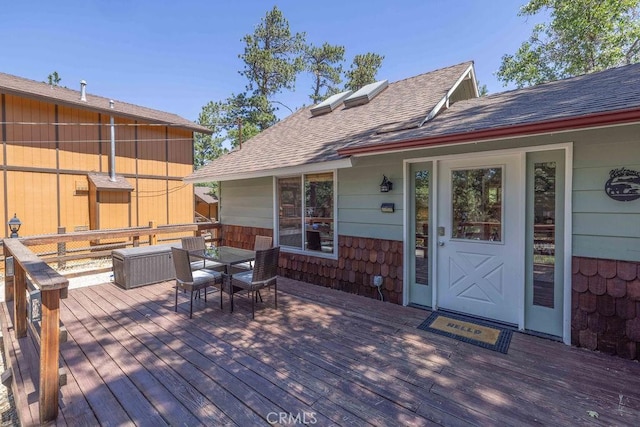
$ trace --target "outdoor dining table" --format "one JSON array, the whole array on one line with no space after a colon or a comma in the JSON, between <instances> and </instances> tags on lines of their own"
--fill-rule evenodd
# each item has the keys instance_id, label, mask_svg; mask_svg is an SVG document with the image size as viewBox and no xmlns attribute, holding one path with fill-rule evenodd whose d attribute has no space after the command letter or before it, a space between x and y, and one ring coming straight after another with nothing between
<instances>
[{"instance_id":1,"label":"outdoor dining table","mask_svg":"<svg viewBox=\"0 0 640 427\"><path fill-rule=\"evenodd\" d=\"M231 284L233 272L233 266L236 265L250 262L255 260L256 255L256 251L226 246L220 246L218 247L205 249L204 253L201 251L191 251L190 255L197 258L214 261L219 264L223 264L225 269L224 273L228 286L228 290L230 298L233 291ZM231 299L231 312L233 312L233 299Z\"/></svg>"}]
</instances>

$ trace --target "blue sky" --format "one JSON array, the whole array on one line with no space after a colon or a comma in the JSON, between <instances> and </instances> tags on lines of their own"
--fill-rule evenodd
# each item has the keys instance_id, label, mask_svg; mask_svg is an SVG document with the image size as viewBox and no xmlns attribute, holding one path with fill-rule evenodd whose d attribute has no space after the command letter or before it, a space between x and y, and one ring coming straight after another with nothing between
<instances>
[{"instance_id":1,"label":"blue sky","mask_svg":"<svg viewBox=\"0 0 640 427\"><path fill-rule=\"evenodd\" d=\"M315 2L297 0L268 2L255 0L225 1L108 0L38 1L6 1L0 10L0 38L3 42L0 71L43 82L54 69L62 77L61 85L78 90L80 80L87 80L89 93L175 113L194 121L203 105L212 100L217 101L244 90L247 81L237 72L244 67L238 56L245 49L241 37L252 32L268 10L277 5L289 22L293 32L307 32L307 40L318 45L326 42L346 46L346 69L356 54L374 52L386 56L377 78L395 81L468 60L474 60L478 79L493 93L506 90L494 76L503 54L514 52L529 35L532 27L544 19L517 17L518 9L526 0L397 0L393 1L369 0L365 2L326 0ZM297 80L295 92L282 93L274 98L294 109L309 103L310 81L305 75ZM288 115L288 110L280 110L279 116Z\"/></svg>"}]
</instances>

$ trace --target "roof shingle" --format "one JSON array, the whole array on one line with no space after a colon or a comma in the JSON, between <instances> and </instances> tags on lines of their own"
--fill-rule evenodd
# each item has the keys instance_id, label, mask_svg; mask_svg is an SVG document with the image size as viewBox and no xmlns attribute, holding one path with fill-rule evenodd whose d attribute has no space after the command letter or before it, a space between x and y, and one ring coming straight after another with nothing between
<instances>
[{"instance_id":1,"label":"roof shingle","mask_svg":"<svg viewBox=\"0 0 640 427\"><path fill-rule=\"evenodd\" d=\"M345 157L338 154L337 149L352 141L357 141L375 135L376 128L388 126L413 127L418 125L464 73L473 65L471 61L392 83L369 103L351 108L340 106L330 113L313 117L310 111L311 107L303 108L244 143L241 148L228 153L196 171L185 180L193 182L223 180L238 174L338 160Z\"/></svg>"},{"instance_id":2,"label":"roof shingle","mask_svg":"<svg viewBox=\"0 0 640 427\"><path fill-rule=\"evenodd\" d=\"M111 99L86 93L86 101L80 100L80 91L57 86L51 86L45 83L3 73L0 73L0 93L5 93L29 97L54 103L63 104L104 113L145 120L151 122L186 129L196 132L211 134L211 131L207 128L174 114L165 112L120 101L116 101L113 110L108 103Z\"/></svg>"},{"instance_id":3,"label":"roof shingle","mask_svg":"<svg viewBox=\"0 0 640 427\"><path fill-rule=\"evenodd\" d=\"M194 186L194 193L195 197L199 199L203 202L209 204L214 204L218 203L218 199L215 195L211 193L212 189L209 187L204 187Z\"/></svg>"},{"instance_id":4,"label":"roof shingle","mask_svg":"<svg viewBox=\"0 0 640 427\"><path fill-rule=\"evenodd\" d=\"M127 181L125 177L117 175L115 176L115 180L111 181L109 174L99 173L88 173L87 176L89 180L93 183L97 190L102 191L125 191L129 192L134 190L134 187Z\"/></svg>"},{"instance_id":5,"label":"roof shingle","mask_svg":"<svg viewBox=\"0 0 640 427\"><path fill-rule=\"evenodd\" d=\"M342 147L342 153L346 155L353 151L364 148L394 149L394 145L404 142L447 136L468 134L471 140L474 132L490 130L515 128L519 126L539 124L613 112L640 109L640 63L543 84L522 89L514 90L458 102L422 127L396 132L392 134L380 134L351 141Z\"/></svg>"}]
</instances>

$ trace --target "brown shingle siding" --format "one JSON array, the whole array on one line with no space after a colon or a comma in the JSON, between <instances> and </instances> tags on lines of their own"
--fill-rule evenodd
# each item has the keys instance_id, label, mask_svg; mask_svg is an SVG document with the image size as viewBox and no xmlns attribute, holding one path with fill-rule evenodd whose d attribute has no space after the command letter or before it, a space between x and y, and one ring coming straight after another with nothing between
<instances>
[{"instance_id":1,"label":"brown shingle siding","mask_svg":"<svg viewBox=\"0 0 640 427\"><path fill-rule=\"evenodd\" d=\"M379 298L377 290L372 284L374 275L381 275L383 279L382 292L386 301L398 304L402 303L403 282L402 277L402 242L351 236L338 236L338 259L330 259L304 254L280 252L279 274L289 278L349 292L373 298ZM274 230L261 228L223 225L223 234L224 244L249 249L253 247L254 236L259 234L272 236ZM390 257L385 256L384 248L388 248Z\"/></svg>"},{"instance_id":2,"label":"brown shingle siding","mask_svg":"<svg viewBox=\"0 0 640 427\"><path fill-rule=\"evenodd\" d=\"M617 277L607 280L607 293L611 296L615 298L620 298L626 296L626 281Z\"/></svg>"},{"instance_id":3,"label":"brown shingle siding","mask_svg":"<svg viewBox=\"0 0 640 427\"><path fill-rule=\"evenodd\" d=\"M640 262L634 262L578 257L573 257L572 262L573 270L572 281L571 322L572 344L633 359L640 359L640 279L637 275ZM615 270L615 277L610 276Z\"/></svg>"},{"instance_id":4,"label":"brown shingle siding","mask_svg":"<svg viewBox=\"0 0 640 427\"><path fill-rule=\"evenodd\" d=\"M615 277L617 272L616 265L616 260L605 260L599 259L597 262L598 274L602 277L606 279L610 279Z\"/></svg>"},{"instance_id":5,"label":"brown shingle siding","mask_svg":"<svg viewBox=\"0 0 640 427\"><path fill-rule=\"evenodd\" d=\"M606 280L599 275L588 277L589 291L596 295L601 295L605 294L606 290Z\"/></svg>"},{"instance_id":6,"label":"brown shingle siding","mask_svg":"<svg viewBox=\"0 0 640 427\"><path fill-rule=\"evenodd\" d=\"M637 276L638 267L637 263L628 262L624 261L617 261L617 276L624 280L634 280Z\"/></svg>"}]
</instances>

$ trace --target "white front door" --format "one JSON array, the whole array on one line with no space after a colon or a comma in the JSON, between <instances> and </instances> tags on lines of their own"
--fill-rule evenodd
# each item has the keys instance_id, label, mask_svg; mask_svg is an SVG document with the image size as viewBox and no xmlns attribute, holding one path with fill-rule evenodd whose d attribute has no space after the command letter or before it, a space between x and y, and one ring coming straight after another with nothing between
<instances>
[{"instance_id":1,"label":"white front door","mask_svg":"<svg viewBox=\"0 0 640 427\"><path fill-rule=\"evenodd\" d=\"M524 285L524 201L520 155L504 155L500 156L441 161L438 166L437 237L437 306L441 308L518 325L522 305Z\"/></svg>"}]
</instances>

